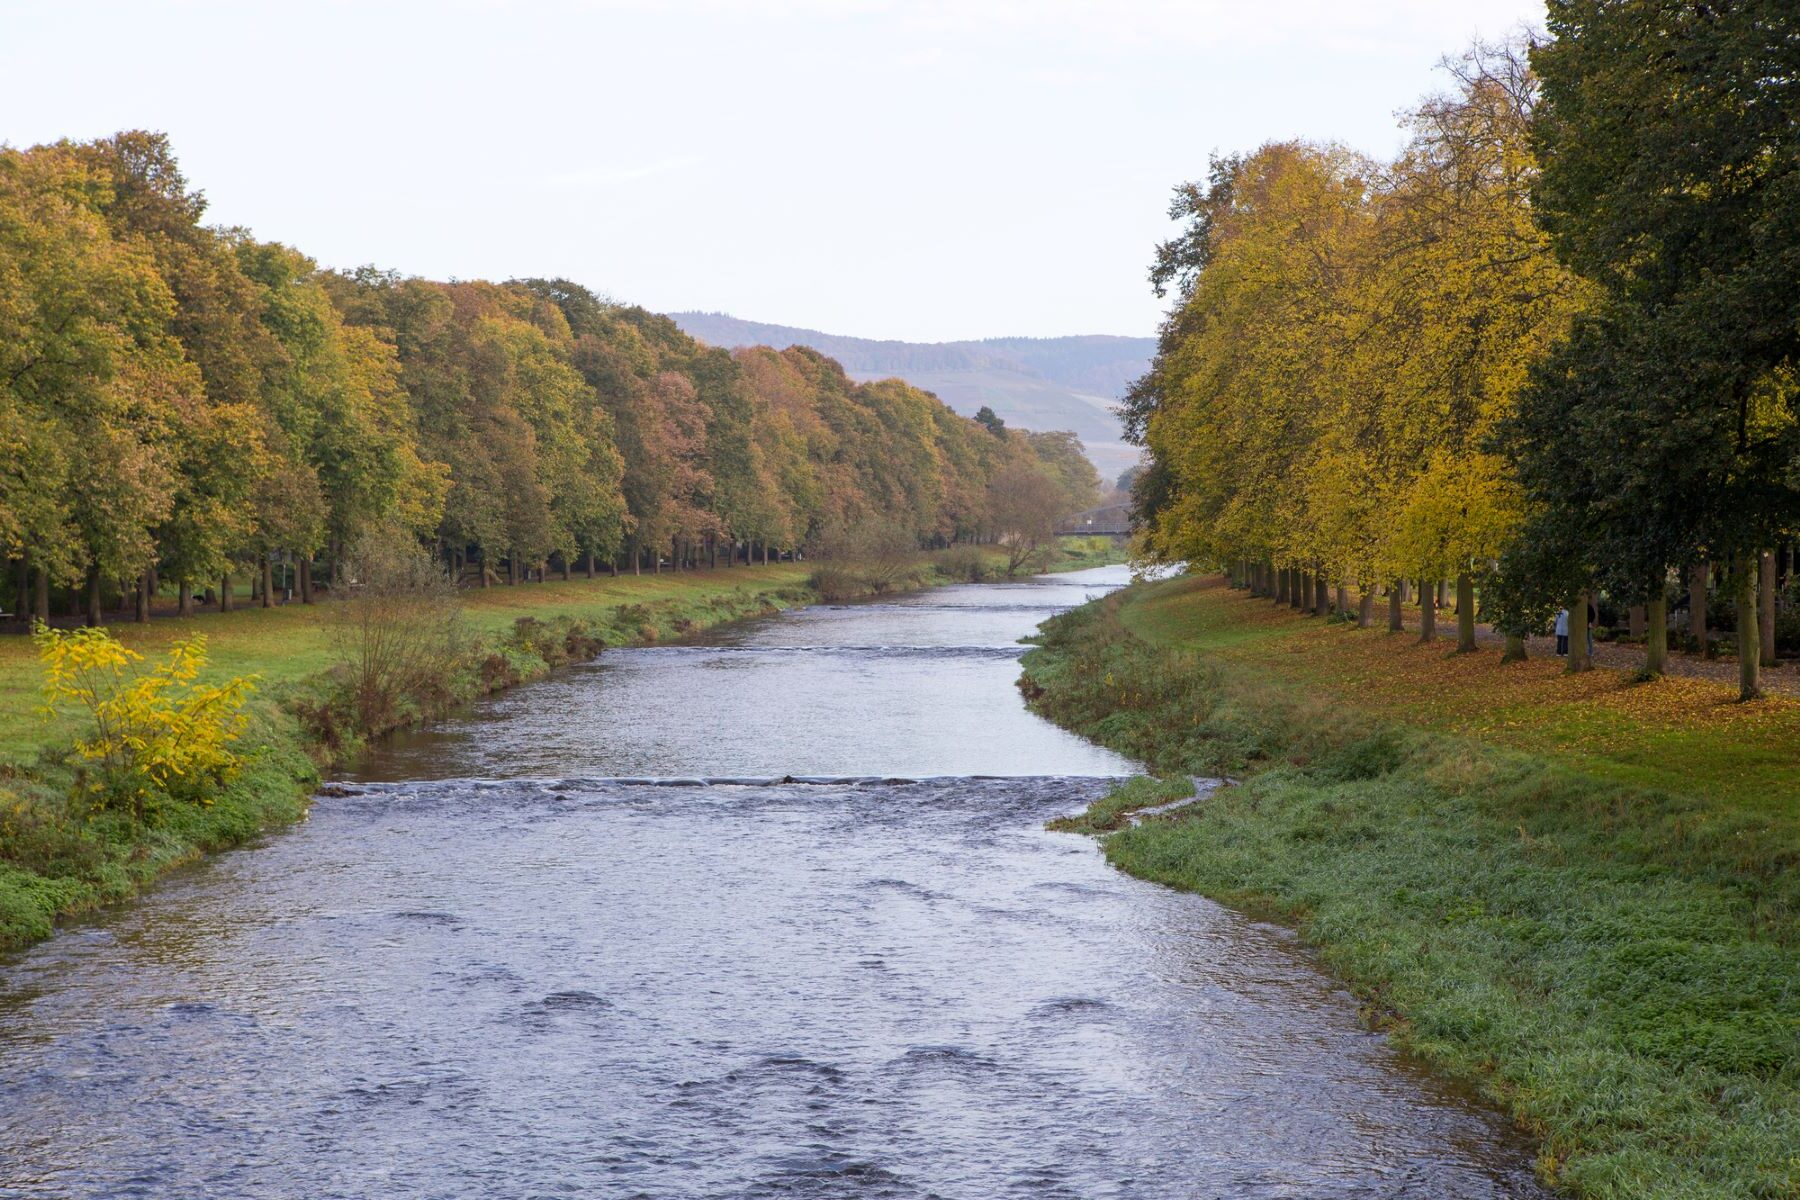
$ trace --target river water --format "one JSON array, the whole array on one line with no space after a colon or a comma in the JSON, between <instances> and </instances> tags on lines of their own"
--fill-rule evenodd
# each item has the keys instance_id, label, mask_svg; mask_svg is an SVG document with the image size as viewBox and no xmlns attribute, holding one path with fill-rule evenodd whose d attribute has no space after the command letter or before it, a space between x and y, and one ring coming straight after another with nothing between
<instances>
[{"instance_id":1,"label":"river water","mask_svg":"<svg viewBox=\"0 0 1800 1200\"><path fill-rule=\"evenodd\" d=\"M1124 580L1119 568L1029 582L944 589L883 603L816 608L753 622L697 644L618 651L391 746L300 826L181 874L151 894L0 965L0 1196L227 1198L796 1197L1431 1198L1537 1197L1527 1149L1503 1122L1404 1064L1285 932L1110 870L1087 839L1044 832L1045 819L1081 807L1132 765L1026 714L1013 687L1019 638L1049 614Z\"/></svg>"}]
</instances>

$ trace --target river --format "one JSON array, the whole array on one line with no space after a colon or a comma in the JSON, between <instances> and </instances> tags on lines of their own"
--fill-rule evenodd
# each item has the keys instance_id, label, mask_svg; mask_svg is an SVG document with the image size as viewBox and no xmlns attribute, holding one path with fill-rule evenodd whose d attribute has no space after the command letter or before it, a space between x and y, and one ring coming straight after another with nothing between
<instances>
[{"instance_id":1,"label":"river","mask_svg":"<svg viewBox=\"0 0 1800 1200\"><path fill-rule=\"evenodd\" d=\"M1051 613L1125 580L1119 568L1025 582L951 587L882 602L791 611L684 645L617 651L386 747L299 826L175 876L140 903L104 914L0 965L0 1196L225 1198L876 1197L1287 1200L1537 1197L1528 1148L1500 1119L1406 1064L1285 931L1110 870L1088 839L1043 831L1046 818L1080 808L1132 765L1027 714L1014 688L1020 637Z\"/></svg>"}]
</instances>

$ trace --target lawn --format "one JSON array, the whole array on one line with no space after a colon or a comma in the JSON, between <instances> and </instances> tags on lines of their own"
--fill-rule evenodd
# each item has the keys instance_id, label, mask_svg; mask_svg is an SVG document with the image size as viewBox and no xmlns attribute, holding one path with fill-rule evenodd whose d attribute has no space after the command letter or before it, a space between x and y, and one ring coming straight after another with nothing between
<instances>
[{"instance_id":1,"label":"lawn","mask_svg":"<svg viewBox=\"0 0 1800 1200\"><path fill-rule=\"evenodd\" d=\"M1498 650L1456 655L1453 637L1422 645L1414 634L1356 628L1352 622L1312 618L1228 587L1222 579L1208 576L1179 578L1150 586L1119 611L1124 626L1151 644L1261 671L1317 697L1327 696L1374 716L1524 750L1608 780L1698 795L1721 805L1758 811L1773 820L1793 822L1800 806L1800 700L1782 695L1740 704L1728 684L1671 676L1644 683L1608 669L1571 676L1555 658L1501 665Z\"/></svg>"}]
</instances>

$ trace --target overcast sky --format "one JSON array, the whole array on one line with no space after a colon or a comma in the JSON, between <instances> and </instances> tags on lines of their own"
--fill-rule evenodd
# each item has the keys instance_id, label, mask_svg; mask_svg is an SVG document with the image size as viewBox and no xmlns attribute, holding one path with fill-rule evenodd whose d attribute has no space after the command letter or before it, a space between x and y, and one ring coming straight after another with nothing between
<instances>
[{"instance_id":1,"label":"overcast sky","mask_svg":"<svg viewBox=\"0 0 1800 1200\"><path fill-rule=\"evenodd\" d=\"M0 138L15 146L139 127L166 131L216 221L294 245L330 267L372 263L434 278L564 275L618 299L662 310L696 308L862 336L934 340L1005 334L1152 333L1160 309L1143 278L1154 242L1166 236L1169 187L1204 172L1208 154L1285 138L1335 139L1386 156L1400 143L1394 114L1442 83L1434 64L1470 41L1542 22L1542 0L1248 0L575 0L359 3L0 0Z\"/></svg>"}]
</instances>

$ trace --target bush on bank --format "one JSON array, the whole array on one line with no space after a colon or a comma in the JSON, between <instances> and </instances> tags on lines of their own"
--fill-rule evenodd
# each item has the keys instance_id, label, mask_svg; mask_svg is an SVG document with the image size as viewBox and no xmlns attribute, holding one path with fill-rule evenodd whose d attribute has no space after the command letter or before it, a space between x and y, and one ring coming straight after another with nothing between
<instances>
[{"instance_id":1,"label":"bush on bank","mask_svg":"<svg viewBox=\"0 0 1800 1200\"><path fill-rule=\"evenodd\" d=\"M1090 819L1104 829L1107 858L1133 875L1192 890L1295 925L1360 995L1370 1019L1438 1066L1477 1085L1541 1140L1540 1169L1547 1179L1585 1198L1800 1197L1800 948L1796 944L1800 848L1766 823L1695 797L1628 788L1459 738L1386 724L1239 666L1147 644L1118 620L1124 592L1052 620L1025 661L1026 697L1044 715L1170 773L1246 776L1189 808L1121 828L1123 811L1166 801L1167 788L1101 801Z\"/></svg>"}]
</instances>

